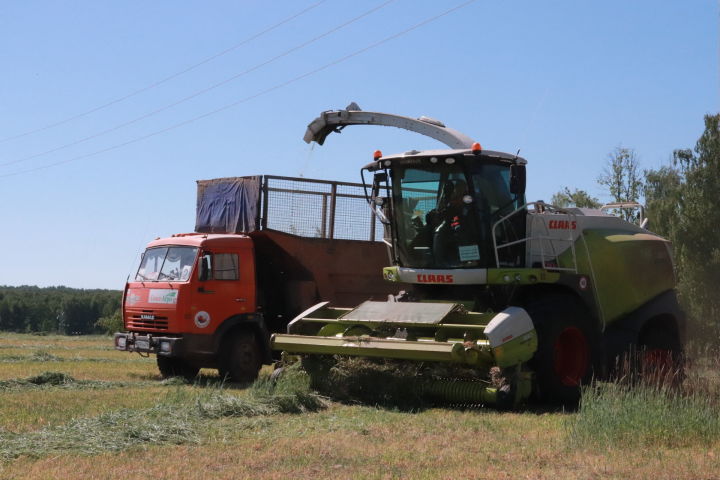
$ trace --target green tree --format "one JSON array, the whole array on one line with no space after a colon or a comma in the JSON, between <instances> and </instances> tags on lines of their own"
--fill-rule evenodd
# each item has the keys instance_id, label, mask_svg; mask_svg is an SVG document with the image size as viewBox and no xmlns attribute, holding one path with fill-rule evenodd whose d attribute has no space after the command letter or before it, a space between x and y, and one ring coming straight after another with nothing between
<instances>
[{"instance_id":1,"label":"green tree","mask_svg":"<svg viewBox=\"0 0 720 480\"><path fill-rule=\"evenodd\" d=\"M674 156L676 164L684 178L681 188L676 230L670 235L675 244L675 253L681 267L680 288L686 309L690 313L701 335L717 339L720 333L720 298L715 291L720 283L720 236L717 231L720 224L720 211L717 204L720 197L720 115L706 115L705 120L705 129L693 150L677 150Z\"/></svg>"},{"instance_id":2,"label":"green tree","mask_svg":"<svg viewBox=\"0 0 720 480\"><path fill-rule=\"evenodd\" d=\"M677 227L681 218L682 196L684 185L684 175L678 168L666 166L658 169L645 171L644 193L647 216L650 220L649 229L673 241L677 239Z\"/></svg>"},{"instance_id":3,"label":"green tree","mask_svg":"<svg viewBox=\"0 0 720 480\"><path fill-rule=\"evenodd\" d=\"M560 207L598 208L602 205L597 198L593 197L585 191L580 189L576 189L572 192L568 187L564 187L562 190L554 194L551 200L551 204Z\"/></svg>"},{"instance_id":4,"label":"green tree","mask_svg":"<svg viewBox=\"0 0 720 480\"><path fill-rule=\"evenodd\" d=\"M614 202L639 202L643 184L639 168L639 162L634 149L622 147L616 147L608 156L608 162L603 172L598 179L598 183L608 188L608 191Z\"/></svg>"}]
</instances>

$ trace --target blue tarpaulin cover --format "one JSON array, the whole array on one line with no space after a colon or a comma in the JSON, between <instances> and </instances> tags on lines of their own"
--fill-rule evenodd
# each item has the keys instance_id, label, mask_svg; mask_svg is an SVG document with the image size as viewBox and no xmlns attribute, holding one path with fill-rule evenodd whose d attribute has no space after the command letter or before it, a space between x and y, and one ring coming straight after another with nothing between
<instances>
[{"instance_id":1,"label":"blue tarpaulin cover","mask_svg":"<svg viewBox=\"0 0 720 480\"><path fill-rule=\"evenodd\" d=\"M258 176L251 177L236 177L197 181L197 202L195 231L203 233L247 233L259 229L257 222L257 211L262 177Z\"/></svg>"}]
</instances>

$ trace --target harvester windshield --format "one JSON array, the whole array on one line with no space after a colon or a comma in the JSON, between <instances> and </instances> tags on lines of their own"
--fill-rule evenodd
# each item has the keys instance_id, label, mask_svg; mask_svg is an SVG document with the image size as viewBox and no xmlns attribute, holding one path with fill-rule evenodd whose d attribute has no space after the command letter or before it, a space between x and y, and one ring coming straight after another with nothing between
<instances>
[{"instance_id":1,"label":"harvester windshield","mask_svg":"<svg viewBox=\"0 0 720 480\"><path fill-rule=\"evenodd\" d=\"M394 217L398 260L402 266L416 268L476 268L493 266L495 259L492 251L491 230L493 222L523 204L522 196L512 194L510 190L510 165L494 163L461 162L439 162L408 165L397 164L392 167Z\"/></svg>"}]
</instances>

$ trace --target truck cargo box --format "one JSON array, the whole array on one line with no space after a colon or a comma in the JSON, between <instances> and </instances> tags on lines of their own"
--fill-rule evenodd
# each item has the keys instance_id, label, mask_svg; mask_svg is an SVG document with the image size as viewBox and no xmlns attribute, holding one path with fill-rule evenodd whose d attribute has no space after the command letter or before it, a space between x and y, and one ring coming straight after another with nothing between
<instances>
[{"instance_id":1,"label":"truck cargo box","mask_svg":"<svg viewBox=\"0 0 720 480\"><path fill-rule=\"evenodd\" d=\"M304 237L334 239L382 241L382 224L375 218L367 204L363 184L265 175L257 176L233 177L197 181L197 203L195 231L203 233L248 233L258 230L272 229Z\"/></svg>"}]
</instances>

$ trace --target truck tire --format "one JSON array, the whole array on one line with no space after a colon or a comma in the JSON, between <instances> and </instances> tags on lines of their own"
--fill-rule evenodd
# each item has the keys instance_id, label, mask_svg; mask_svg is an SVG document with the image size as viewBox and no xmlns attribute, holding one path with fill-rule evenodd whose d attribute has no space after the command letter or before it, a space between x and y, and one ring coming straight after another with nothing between
<instances>
[{"instance_id":1,"label":"truck tire","mask_svg":"<svg viewBox=\"0 0 720 480\"><path fill-rule=\"evenodd\" d=\"M157 358L157 364L162 377L162 378L179 377L183 377L190 381L194 380L199 371L199 368L188 364L182 358L162 356L158 355Z\"/></svg>"},{"instance_id":2,"label":"truck tire","mask_svg":"<svg viewBox=\"0 0 720 480\"><path fill-rule=\"evenodd\" d=\"M231 381L241 383L248 383L256 380L262 363L259 347L255 336L252 332L244 331L237 331L230 334L225 340L221 349L221 355L219 372L221 377L230 379Z\"/></svg>"},{"instance_id":3,"label":"truck tire","mask_svg":"<svg viewBox=\"0 0 720 480\"><path fill-rule=\"evenodd\" d=\"M595 373L601 371L602 361L600 335L591 325L590 316L580 301L569 295L551 294L534 300L525 307L534 323L538 336L538 349L530 363L536 373L535 394L539 401L570 406L576 405L580 398L581 387L590 383Z\"/></svg>"}]
</instances>

